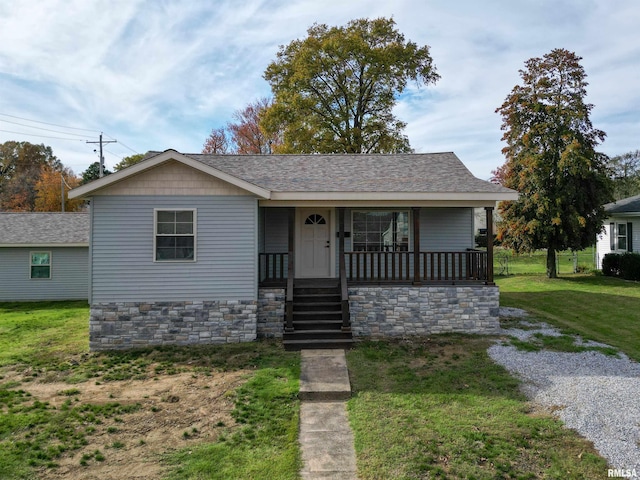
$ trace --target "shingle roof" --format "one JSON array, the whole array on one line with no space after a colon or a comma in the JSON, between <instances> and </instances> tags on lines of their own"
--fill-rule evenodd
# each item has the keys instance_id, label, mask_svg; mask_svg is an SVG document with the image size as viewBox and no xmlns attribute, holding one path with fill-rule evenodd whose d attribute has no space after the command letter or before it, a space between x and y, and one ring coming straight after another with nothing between
<instances>
[{"instance_id":1,"label":"shingle roof","mask_svg":"<svg viewBox=\"0 0 640 480\"><path fill-rule=\"evenodd\" d=\"M635 213L640 215L640 195L629 197L605 205L604 208L606 212L611 214L628 213Z\"/></svg>"},{"instance_id":2,"label":"shingle roof","mask_svg":"<svg viewBox=\"0 0 640 480\"><path fill-rule=\"evenodd\" d=\"M85 213L41 213L0 213L0 246L15 245L23 245L27 246L36 245L44 246L49 245L53 246L58 245L62 246L70 244L89 244L89 215Z\"/></svg>"},{"instance_id":3,"label":"shingle roof","mask_svg":"<svg viewBox=\"0 0 640 480\"><path fill-rule=\"evenodd\" d=\"M453 152L424 154L366 155L224 155L183 154L188 157L270 191L281 192L466 192L506 193L512 191L501 186L476 178Z\"/></svg>"}]
</instances>

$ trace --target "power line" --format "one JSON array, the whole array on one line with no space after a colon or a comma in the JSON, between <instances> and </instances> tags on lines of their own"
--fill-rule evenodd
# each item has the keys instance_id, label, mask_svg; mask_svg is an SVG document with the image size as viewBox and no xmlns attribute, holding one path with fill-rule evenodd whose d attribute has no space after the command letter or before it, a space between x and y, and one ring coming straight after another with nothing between
<instances>
[{"instance_id":1,"label":"power line","mask_svg":"<svg viewBox=\"0 0 640 480\"><path fill-rule=\"evenodd\" d=\"M101 132L99 136L99 141L86 141L87 145L92 143L97 144L99 143L100 149L100 157L99 172L99 176L101 179L104 175L104 167L103 144L106 143L117 143L117 140L103 140L103 133Z\"/></svg>"},{"instance_id":2,"label":"power line","mask_svg":"<svg viewBox=\"0 0 640 480\"><path fill-rule=\"evenodd\" d=\"M66 132L39 127L11 121L5 120L0 119L0 122L3 122L35 129L46 131L63 134L68 135L76 136L86 138L86 135L67 132Z\"/></svg>"},{"instance_id":3,"label":"power line","mask_svg":"<svg viewBox=\"0 0 640 480\"><path fill-rule=\"evenodd\" d=\"M71 127L57 124L39 121L13 115L8 114L0 113L0 116L4 116L18 119L20 120L43 124L63 128L82 131L97 133L98 131L94 129L88 129L75 127Z\"/></svg>"},{"instance_id":4,"label":"power line","mask_svg":"<svg viewBox=\"0 0 640 480\"><path fill-rule=\"evenodd\" d=\"M15 134L26 136L36 137L43 138L56 139L72 141L85 141L82 139L76 139L60 137L50 136L41 135L29 133L12 131L1 129L0 128L0 132L10 133Z\"/></svg>"}]
</instances>

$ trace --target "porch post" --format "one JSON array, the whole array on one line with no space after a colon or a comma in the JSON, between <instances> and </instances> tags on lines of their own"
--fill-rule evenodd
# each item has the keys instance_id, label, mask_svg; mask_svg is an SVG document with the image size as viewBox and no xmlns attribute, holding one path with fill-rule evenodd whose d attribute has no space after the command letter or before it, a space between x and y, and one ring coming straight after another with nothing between
<instances>
[{"instance_id":1,"label":"porch post","mask_svg":"<svg viewBox=\"0 0 640 480\"><path fill-rule=\"evenodd\" d=\"M485 207L486 217L486 224L487 246L487 274L486 283L493 283L494 279L493 262L493 213L494 207Z\"/></svg>"},{"instance_id":2,"label":"porch post","mask_svg":"<svg viewBox=\"0 0 640 480\"><path fill-rule=\"evenodd\" d=\"M413 285L421 285L420 264L420 207L412 207L413 223L413 233L414 265L414 274Z\"/></svg>"},{"instance_id":3,"label":"porch post","mask_svg":"<svg viewBox=\"0 0 640 480\"><path fill-rule=\"evenodd\" d=\"M295 268L295 208L289 208L288 225L288 266L287 283L285 309L286 321L285 332L294 332L293 319L293 291Z\"/></svg>"},{"instance_id":4,"label":"porch post","mask_svg":"<svg viewBox=\"0 0 640 480\"><path fill-rule=\"evenodd\" d=\"M337 207L338 219L339 253L339 270L341 294L342 328L341 326L342 332L351 332L350 321L350 313L348 297L348 290L346 273L345 250L345 207Z\"/></svg>"}]
</instances>

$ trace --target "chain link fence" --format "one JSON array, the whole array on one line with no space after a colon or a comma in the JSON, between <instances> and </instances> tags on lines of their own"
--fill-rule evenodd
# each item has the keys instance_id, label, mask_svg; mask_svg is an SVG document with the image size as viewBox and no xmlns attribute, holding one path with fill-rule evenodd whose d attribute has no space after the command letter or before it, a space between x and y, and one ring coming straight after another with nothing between
<instances>
[{"instance_id":1,"label":"chain link fence","mask_svg":"<svg viewBox=\"0 0 640 480\"><path fill-rule=\"evenodd\" d=\"M527 254L516 254L509 250L496 248L494 254L494 274L499 275L530 274L542 274L546 273L547 252L543 250L538 251ZM596 266L595 249L591 248L586 250L575 252L568 251L556 253L556 264L558 275L564 274L583 273L595 270Z\"/></svg>"}]
</instances>

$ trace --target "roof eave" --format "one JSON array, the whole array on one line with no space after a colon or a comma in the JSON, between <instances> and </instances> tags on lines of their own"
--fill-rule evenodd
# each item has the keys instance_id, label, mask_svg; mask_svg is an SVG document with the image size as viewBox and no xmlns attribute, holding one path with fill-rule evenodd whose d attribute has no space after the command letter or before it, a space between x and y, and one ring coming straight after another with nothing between
<instances>
[{"instance_id":1,"label":"roof eave","mask_svg":"<svg viewBox=\"0 0 640 480\"><path fill-rule=\"evenodd\" d=\"M395 200L408 201L466 201L512 201L518 199L518 193L514 191L512 192L272 192L271 200L278 201L305 201L309 200L330 201L338 200L341 201L391 201Z\"/></svg>"},{"instance_id":2,"label":"roof eave","mask_svg":"<svg viewBox=\"0 0 640 480\"><path fill-rule=\"evenodd\" d=\"M90 196L98 191L171 160L177 161L256 195L264 199L269 199L271 195L270 191L229 174L192 159L172 149L163 152L142 162L117 172L71 190L68 195L70 199Z\"/></svg>"}]
</instances>

